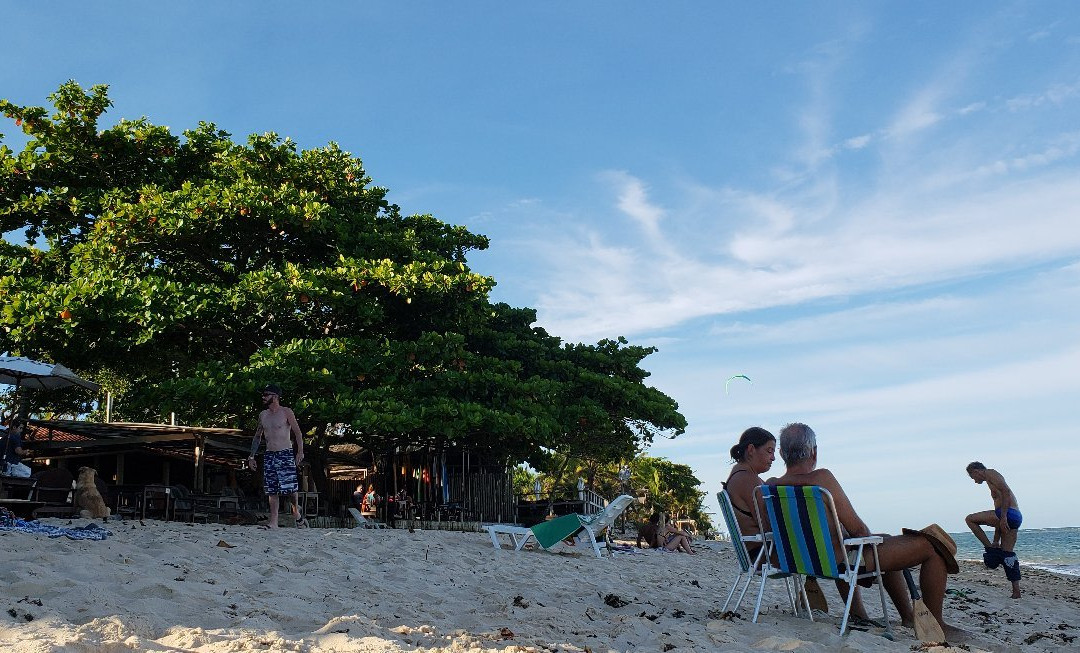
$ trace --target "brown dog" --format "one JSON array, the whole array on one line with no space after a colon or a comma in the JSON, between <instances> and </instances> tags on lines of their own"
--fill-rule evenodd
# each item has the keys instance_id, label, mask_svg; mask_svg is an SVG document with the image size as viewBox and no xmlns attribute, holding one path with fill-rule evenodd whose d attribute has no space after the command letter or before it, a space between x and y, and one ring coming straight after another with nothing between
<instances>
[{"instance_id":1,"label":"brown dog","mask_svg":"<svg viewBox=\"0 0 1080 653\"><path fill-rule=\"evenodd\" d=\"M80 513L83 518L99 518L106 522L111 513L97 488L95 481L97 473L94 468L84 466L79 468L75 494L75 506L80 509Z\"/></svg>"}]
</instances>

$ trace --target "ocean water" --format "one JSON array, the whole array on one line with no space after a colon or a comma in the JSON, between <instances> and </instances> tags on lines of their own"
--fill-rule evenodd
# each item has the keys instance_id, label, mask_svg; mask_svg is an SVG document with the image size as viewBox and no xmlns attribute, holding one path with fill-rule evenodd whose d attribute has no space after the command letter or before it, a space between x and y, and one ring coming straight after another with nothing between
<instances>
[{"instance_id":1,"label":"ocean water","mask_svg":"<svg viewBox=\"0 0 1080 653\"><path fill-rule=\"evenodd\" d=\"M1080 527L1053 528L1047 529L1026 529L1022 527L1019 532L1015 551L1021 563L1021 568L1028 566L1063 574L1080 575ZM949 533L957 543L957 559L982 561L983 546L970 531L962 533Z\"/></svg>"}]
</instances>

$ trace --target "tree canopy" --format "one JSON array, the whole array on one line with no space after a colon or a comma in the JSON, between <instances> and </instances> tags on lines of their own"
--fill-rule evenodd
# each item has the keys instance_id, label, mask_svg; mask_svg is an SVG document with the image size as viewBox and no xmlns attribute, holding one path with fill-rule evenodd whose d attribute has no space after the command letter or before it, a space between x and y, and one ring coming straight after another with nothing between
<instances>
[{"instance_id":1,"label":"tree canopy","mask_svg":"<svg viewBox=\"0 0 1080 653\"><path fill-rule=\"evenodd\" d=\"M592 345L569 344L535 326L536 312L489 301L494 279L471 271L465 254L488 247L488 238L425 215L405 215L367 175L360 159L332 144L307 151L273 133L251 136L242 144L207 121L179 136L145 118L98 126L110 103L106 86L82 87L70 81L49 96L54 111L0 99L0 111L27 135L26 146L17 152L0 145L0 299L0 351L62 363L113 392L116 418L158 422L172 411L188 425L244 427L254 419L257 387L276 382L317 445L349 441L382 452L399 445L454 445L491 452L508 462L538 461L558 450L613 461L632 455L658 434L680 434L687 424L673 399L646 384L642 360L655 350L615 338Z\"/></svg>"}]
</instances>

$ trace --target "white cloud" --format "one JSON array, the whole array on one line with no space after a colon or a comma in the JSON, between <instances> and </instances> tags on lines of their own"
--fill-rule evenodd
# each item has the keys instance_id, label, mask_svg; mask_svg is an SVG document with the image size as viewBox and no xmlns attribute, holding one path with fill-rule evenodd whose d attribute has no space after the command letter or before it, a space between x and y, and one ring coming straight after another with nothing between
<instances>
[{"instance_id":1,"label":"white cloud","mask_svg":"<svg viewBox=\"0 0 1080 653\"><path fill-rule=\"evenodd\" d=\"M1080 95L1080 80L1069 83L1057 83L1050 86L1040 93L1020 95L1007 99L1004 103L1006 109L1013 112L1017 112L1039 107L1047 104L1060 105Z\"/></svg>"},{"instance_id":2,"label":"white cloud","mask_svg":"<svg viewBox=\"0 0 1080 653\"><path fill-rule=\"evenodd\" d=\"M690 460L711 496L728 471L726 451L745 427L759 424L775 432L787 421L805 421L817 429L822 443L823 464L838 473L859 509L879 528L891 531L923 521L937 521L954 530L963 530L963 516L973 510L961 467L975 457L1003 469L1022 497L1034 491L1066 491L1067 479L1052 478L1046 471L1053 461L1028 460L1027 451L1053 441L1066 458L1080 453L1070 434L1072 397L1080 395L1080 339L1075 329L1080 313L1080 263L992 284L963 285L950 294L892 300L885 297L865 306L839 307L810 315L787 314L717 326L700 336L683 329L684 340L647 360L657 386L678 399L686 414L695 416L685 437L656 443L651 452L678 460ZM887 501L888 511L870 503L882 490L882 466L904 470L911 483L904 502ZM1052 507L1025 502L1025 514L1035 527L1071 524ZM734 397L723 392L723 380L729 373L748 373L755 383Z\"/></svg>"},{"instance_id":3,"label":"white cloud","mask_svg":"<svg viewBox=\"0 0 1080 653\"><path fill-rule=\"evenodd\" d=\"M850 138L844 141L844 147L853 150L860 150L866 147L870 143L872 136L868 134L865 134Z\"/></svg>"},{"instance_id":4,"label":"white cloud","mask_svg":"<svg viewBox=\"0 0 1080 653\"><path fill-rule=\"evenodd\" d=\"M658 235L660 222L664 215L664 211L649 202L644 184L640 179L635 178L624 172L613 171L605 174L617 185L617 193L618 197L617 206L624 213L635 220L645 231L648 236Z\"/></svg>"},{"instance_id":5,"label":"white cloud","mask_svg":"<svg viewBox=\"0 0 1080 653\"><path fill-rule=\"evenodd\" d=\"M698 317L790 305L817 299L885 291L983 274L990 270L1023 266L1060 257L1080 256L1080 230L1075 229L1080 198L1080 179L1070 173L989 188L963 197L907 197L903 189L890 190L842 208L842 213L817 221L800 220L799 208L751 194L726 194L738 213L757 217L736 233L713 232L724 240L712 244L722 253L710 255L693 243L690 229L685 241L672 242L666 233L634 241L634 246L611 246L612 233L592 231L585 240L565 236L544 246L548 259L541 262L557 282L538 298L543 324L570 339L587 340L615 332L630 335L666 328Z\"/></svg>"}]
</instances>

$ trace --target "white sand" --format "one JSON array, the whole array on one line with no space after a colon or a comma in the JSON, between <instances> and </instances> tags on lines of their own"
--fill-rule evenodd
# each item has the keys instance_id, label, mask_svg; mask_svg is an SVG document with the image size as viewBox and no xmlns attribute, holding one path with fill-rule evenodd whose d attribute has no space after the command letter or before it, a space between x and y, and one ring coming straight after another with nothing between
<instances>
[{"instance_id":1,"label":"white sand","mask_svg":"<svg viewBox=\"0 0 1080 653\"><path fill-rule=\"evenodd\" d=\"M107 524L115 535L99 543L0 531L0 602L0 649L17 652L225 651L300 651L316 653L376 651L741 651L909 651L920 646L911 630L896 626L896 642L882 638L880 629L837 636L838 620L834 615L815 623L790 615L781 582L770 582L766 594L767 611L757 624L749 623L753 600L748 593L738 619L717 619L735 568L729 547L720 543L698 544L699 555L647 551L601 560L569 547L559 547L566 553L494 551L486 534L403 530L316 529L267 531L253 527L130 521ZM949 583L967 596L948 595L945 619L971 632L967 650L1077 651L1080 579L1026 569L1023 599L1008 599L1008 585L1002 574L968 563ZM864 594L870 615L877 614L876 592ZM826 586L830 607L838 614L840 599ZM612 593L628 604L614 608L603 600ZM53 525L67 525L67 520L45 520Z\"/></svg>"}]
</instances>

